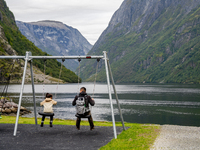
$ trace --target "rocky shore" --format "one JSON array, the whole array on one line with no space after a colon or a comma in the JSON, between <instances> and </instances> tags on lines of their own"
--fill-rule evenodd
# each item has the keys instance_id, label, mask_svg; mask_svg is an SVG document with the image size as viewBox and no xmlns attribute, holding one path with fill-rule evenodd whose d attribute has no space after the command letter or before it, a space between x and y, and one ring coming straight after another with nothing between
<instances>
[{"instance_id":1,"label":"rocky shore","mask_svg":"<svg viewBox=\"0 0 200 150\"><path fill-rule=\"evenodd\" d=\"M8 99L3 97L2 99L1 97L0 104L0 113L2 113L4 115L16 115L18 108L18 104L17 104L13 102L12 102L11 98L9 101ZM31 113L32 112L26 109L26 108L21 106L20 111L20 115L23 115Z\"/></svg>"}]
</instances>

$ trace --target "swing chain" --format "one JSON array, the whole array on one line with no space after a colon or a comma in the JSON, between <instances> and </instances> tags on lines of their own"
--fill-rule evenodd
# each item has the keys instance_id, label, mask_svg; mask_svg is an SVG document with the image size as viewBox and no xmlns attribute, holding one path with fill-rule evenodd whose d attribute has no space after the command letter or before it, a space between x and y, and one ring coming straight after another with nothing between
<instances>
[{"instance_id":1,"label":"swing chain","mask_svg":"<svg viewBox=\"0 0 200 150\"><path fill-rule=\"evenodd\" d=\"M78 83L77 96L79 93L79 82L80 78L79 80L80 76L80 66L81 58L78 58L79 64L78 77Z\"/></svg>"},{"instance_id":2,"label":"swing chain","mask_svg":"<svg viewBox=\"0 0 200 150\"><path fill-rule=\"evenodd\" d=\"M1 95L1 98L5 92L5 96L4 97L8 96L7 95L7 92L10 81L12 72L13 72L14 68L15 59L14 58L12 65L11 70L8 77L6 84ZM3 76L5 76L6 72L5 72ZM9 67L10 69L11 64Z\"/></svg>"},{"instance_id":3,"label":"swing chain","mask_svg":"<svg viewBox=\"0 0 200 150\"><path fill-rule=\"evenodd\" d=\"M59 81L61 76L63 63L64 63L65 59L63 57L61 64L61 66L59 76L59 80L58 80L55 94L55 100L57 96L58 87Z\"/></svg>"},{"instance_id":4,"label":"swing chain","mask_svg":"<svg viewBox=\"0 0 200 150\"><path fill-rule=\"evenodd\" d=\"M45 100L44 88L45 90L45 75L46 63L46 59L44 59L44 71L43 84L43 97Z\"/></svg>"},{"instance_id":5,"label":"swing chain","mask_svg":"<svg viewBox=\"0 0 200 150\"><path fill-rule=\"evenodd\" d=\"M99 59L98 57L97 62L96 70L94 83L93 94L92 98L94 98L94 94L95 90L96 81L98 69L100 58Z\"/></svg>"}]
</instances>

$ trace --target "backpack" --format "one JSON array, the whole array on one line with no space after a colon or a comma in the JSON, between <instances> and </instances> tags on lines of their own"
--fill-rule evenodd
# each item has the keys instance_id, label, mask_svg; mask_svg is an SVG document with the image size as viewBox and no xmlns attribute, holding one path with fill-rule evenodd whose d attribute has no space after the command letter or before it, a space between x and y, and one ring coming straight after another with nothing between
<instances>
[{"instance_id":1,"label":"backpack","mask_svg":"<svg viewBox=\"0 0 200 150\"><path fill-rule=\"evenodd\" d=\"M78 97L78 99L76 101L76 110L77 114L85 114L85 113L90 111L88 107L87 108L88 104L87 95L83 96L85 97Z\"/></svg>"}]
</instances>

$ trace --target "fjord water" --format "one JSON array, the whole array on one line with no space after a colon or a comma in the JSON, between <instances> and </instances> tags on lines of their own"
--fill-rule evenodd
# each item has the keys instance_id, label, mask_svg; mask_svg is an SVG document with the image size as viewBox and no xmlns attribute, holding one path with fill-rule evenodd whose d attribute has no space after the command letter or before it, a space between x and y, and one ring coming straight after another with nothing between
<instances>
[{"instance_id":1,"label":"fjord water","mask_svg":"<svg viewBox=\"0 0 200 150\"><path fill-rule=\"evenodd\" d=\"M117 84L116 87L124 119L126 122L139 123L162 124L184 125L191 126L200 126L200 85L171 84ZM38 105L43 99L43 90L45 94L47 92L54 94L54 99L59 102L54 108L55 116L56 118L65 119L75 119L75 107L72 106L72 101L77 93L78 92L78 84L64 84L58 85L53 85L35 85L36 96L37 112L43 109ZM96 84L94 97L96 104L92 109L93 120L100 120L111 121L111 115L107 84ZM22 101L22 105L33 111L33 106L32 89L31 85L25 85L24 90ZM20 89L22 85L10 85L8 91L9 95L14 101L18 103ZM81 83L79 87L86 86L88 95L92 95L94 86L92 83ZM113 93L113 100L115 117L116 121L120 121L120 119L114 95ZM3 85L1 85L0 90L3 90ZM33 116L33 113L27 116ZM55 97L55 91L57 96Z\"/></svg>"}]
</instances>

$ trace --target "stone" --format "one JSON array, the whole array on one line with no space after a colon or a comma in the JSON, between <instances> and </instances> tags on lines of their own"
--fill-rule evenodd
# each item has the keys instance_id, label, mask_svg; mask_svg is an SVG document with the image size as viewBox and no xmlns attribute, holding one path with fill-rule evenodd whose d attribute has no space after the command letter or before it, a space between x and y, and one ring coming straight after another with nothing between
<instances>
[{"instance_id":1,"label":"stone","mask_svg":"<svg viewBox=\"0 0 200 150\"><path fill-rule=\"evenodd\" d=\"M12 112L11 109L7 108L5 108L5 113L11 113Z\"/></svg>"},{"instance_id":2,"label":"stone","mask_svg":"<svg viewBox=\"0 0 200 150\"><path fill-rule=\"evenodd\" d=\"M12 103L10 102L6 102L8 103L4 103L6 104L8 108L12 107Z\"/></svg>"},{"instance_id":3,"label":"stone","mask_svg":"<svg viewBox=\"0 0 200 150\"><path fill-rule=\"evenodd\" d=\"M25 107L21 106L20 111L27 111L27 109Z\"/></svg>"},{"instance_id":4,"label":"stone","mask_svg":"<svg viewBox=\"0 0 200 150\"><path fill-rule=\"evenodd\" d=\"M11 101L12 107L18 108L18 105L16 103L12 102Z\"/></svg>"},{"instance_id":5,"label":"stone","mask_svg":"<svg viewBox=\"0 0 200 150\"><path fill-rule=\"evenodd\" d=\"M12 107L11 110L11 112L16 113L17 113L17 108Z\"/></svg>"},{"instance_id":6,"label":"stone","mask_svg":"<svg viewBox=\"0 0 200 150\"><path fill-rule=\"evenodd\" d=\"M26 114L22 111L21 113L20 111L20 115L23 115Z\"/></svg>"},{"instance_id":7,"label":"stone","mask_svg":"<svg viewBox=\"0 0 200 150\"><path fill-rule=\"evenodd\" d=\"M4 108L8 108L12 107L12 104L9 102L8 102L4 104L3 107Z\"/></svg>"}]
</instances>

